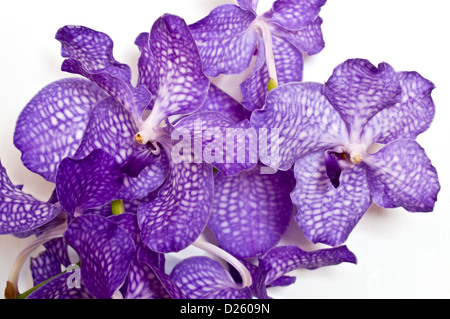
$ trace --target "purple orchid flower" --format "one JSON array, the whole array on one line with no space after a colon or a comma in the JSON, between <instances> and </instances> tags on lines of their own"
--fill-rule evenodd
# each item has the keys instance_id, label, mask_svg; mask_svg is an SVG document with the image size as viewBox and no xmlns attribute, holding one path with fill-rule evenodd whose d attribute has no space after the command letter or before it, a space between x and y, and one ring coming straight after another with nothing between
<instances>
[{"instance_id":1,"label":"purple orchid flower","mask_svg":"<svg viewBox=\"0 0 450 319\"><path fill-rule=\"evenodd\" d=\"M190 26L191 30L199 48L202 58L205 75L214 77L220 74L233 74L241 73L249 67L256 54L256 58L251 73L241 85L244 107L251 111L261 108L264 104L268 86L270 80L276 85L285 83L301 81L303 74L303 53L315 54L323 50L324 44L321 28L322 19L318 15L321 7L325 4L325 0L275 0L272 9L261 15L257 15L256 10L258 1L243 0L238 2L238 6L230 4L221 5L216 8L206 17Z\"/></svg>"},{"instance_id":2,"label":"purple orchid flower","mask_svg":"<svg viewBox=\"0 0 450 319\"><path fill-rule=\"evenodd\" d=\"M80 266L74 267L78 272L73 273L71 268L45 281L25 297L29 299L99 299L121 298L130 299L153 299L170 298L169 291L173 294L177 293L178 288L174 285L170 286L162 284L157 274L161 273L160 267L164 268L164 256L150 250L140 239L136 215L127 213L121 215L106 217L90 214L83 215L72 220L64 233L64 241L75 250L81 262ZM34 263L44 264L44 257L47 261L54 256L50 250L46 250ZM46 263L54 268L58 263L53 257L53 263Z\"/></svg>"},{"instance_id":3,"label":"purple orchid flower","mask_svg":"<svg viewBox=\"0 0 450 319\"><path fill-rule=\"evenodd\" d=\"M240 281L244 278L235 275L236 268L230 267L229 272L218 261L205 256L198 256L187 258L176 265L171 272L170 277L174 283L178 285L186 297L190 299L209 299L213 298L240 299L250 299L254 297L261 299L271 298L267 295L267 287L284 286L294 283L295 279L284 275L293 270L301 268L312 269L339 264L345 262L356 263L356 256L345 246L306 252L295 245L274 247L258 258L258 265L253 264L247 261L243 263L250 271L251 285L247 286Z\"/></svg>"},{"instance_id":4,"label":"purple orchid flower","mask_svg":"<svg viewBox=\"0 0 450 319\"><path fill-rule=\"evenodd\" d=\"M316 83L294 83L281 86L269 93L264 109L253 112L251 123L256 127L277 128L280 133L279 140L280 153L277 160L265 161L266 165L283 170L290 169L293 165L297 184L290 196L299 209L295 219L307 237L313 242L320 242L334 246L343 243L372 202L384 208L402 207L411 212L432 212L440 188L437 173L424 151L414 139L428 128L434 116L434 105L431 95L434 85L416 72L396 72L390 65L383 63L376 67L366 60L353 58L336 67L332 75L324 85ZM383 147L379 150L373 149L376 145Z\"/></svg>"}]
</instances>

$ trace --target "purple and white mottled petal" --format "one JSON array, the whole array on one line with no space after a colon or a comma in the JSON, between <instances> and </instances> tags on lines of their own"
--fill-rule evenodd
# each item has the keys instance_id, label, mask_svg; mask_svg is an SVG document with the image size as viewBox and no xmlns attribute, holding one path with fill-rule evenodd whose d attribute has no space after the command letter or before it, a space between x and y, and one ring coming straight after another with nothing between
<instances>
[{"instance_id":1,"label":"purple and white mottled petal","mask_svg":"<svg viewBox=\"0 0 450 319\"><path fill-rule=\"evenodd\" d=\"M153 270L156 276L157 276L161 283L165 288L167 292L172 299L187 299L187 298L183 293L178 285L176 285L169 275L168 275L162 270L156 267L152 267Z\"/></svg>"},{"instance_id":2,"label":"purple and white mottled petal","mask_svg":"<svg viewBox=\"0 0 450 319\"><path fill-rule=\"evenodd\" d=\"M131 69L127 65L117 62L113 56L113 43L109 36L104 33L100 32L81 26L65 26L58 31L55 38L60 41L62 45L62 56L67 58L62 65L62 70L71 73L82 75L95 83L116 99L133 114L136 118L140 118L143 110L150 104L152 97L150 93L143 85L136 88L131 85Z\"/></svg>"},{"instance_id":3,"label":"purple and white mottled petal","mask_svg":"<svg viewBox=\"0 0 450 319\"><path fill-rule=\"evenodd\" d=\"M64 238L56 238L49 241L44 244L45 249L57 259L59 260L59 263L66 267L68 267L71 263L71 262L67 246L63 239Z\"/></svg>"},{"instance_id":4,"label":"purple and white mottled petal","mask_svg":"<svg viewBox=\"0 0 450 319\"><path fill-rule=\"evenodd\" d=\"M85 215L76 218L70 223L65 233L64 237L67 242L77 253L80 258L81 264L81 276L90 293L96 297L104 299L111 298L115 291L121 287L126 278L131 261L136 252L134 241L126 231L113 222L104 217L97 215Z\"/></svg>"},{"instance_id":5,"label":"purple and white mottled petal","mask_svg":"<svg viewBox=\"0 0 450 319\"><path fill-rule=\"evenodd\" d=\"M303 75L303 57L300 51L288 41L280 37L272 36L273 48L273 53L275 61L278 85L286 84L292 82L301 82ZM243 97L242 103L245 108L250 111L263 108L266 101L266 97L268 90L269 74L265 63L261 68L253 70L253 72L240 86Z\"/></svg>"},{"instance_id":6,"label":"purple and white mottled petal","mask_svg":"<svg viewBox=\"0 0 450 319\"><path fill-rule=\"evenodd\" d=\"M131 70L127 65L117 62L113 56L113 42L107 34L82 26L76 26L71 25L60 28L55 37L62 44L61 55L66 58L74 59L80 62L85 70L89 72L93 72L109 68L114 75L126 82L131 81Z\"/></svg>"},{"instance_id":7,"label":"purple and white mottled petal","mask_svg":"<svg viewBox=\"0 0 450 319\"><path fill-rule=\"evenodd\" d=\"M373 116L385 108L392 106L401 101L401 95L402 91L397 74L393 68L386 63L380 63L377 68L367 60L363 59L349 59L335 68L332 75L324 85L324 93L327 98L340 114L347 125L352 138L359 139L362 129Z\"/></svg>"},{"instance_id":8,"label":"purple and white mottled petal","mask_svg":"<svg viewBox=\"0 0 450 319\"><path fill-rule=\"evenodd\" d=\"M120 165L114 160L114 158L103 150L97 149L81 160L75 160L67 158L62 161L59 166L56 178L56 188L60 202L64 209L71 214L81 213L86 209L105 205L106 203L115 199L123 183L123 174L120 169Z\"/></svg>"},{"instance_id":9,"label":"purple and white mottled petal","mask_svg":"<svg viewBox=\"0 0 450 319\"><path fill-rule=\"evenodd\" d=\"M113 97L108 97L97 104L92 111L86 130L79 147L72 159L83 159L96 149L101 149L111 155L121 166L135 152L142 148L134 140L134 135L138 132L138 128L131 114L118 102Z\"/></svg>"},{"instance_id":10,"label":"purple and white mottled petal","mask_svg":"<svg viewBox=\"0 0 450 319\"><path fill-rule=\"evenodd\" d=\"M251 299L251 292L249 288L241 288L237 286L230 275L219 262L204 256L191 257L184 260L177 264L173 269L170 275L170 279L181 288L185 296L189 299Z\"/></svg>"},{"instance_id":11,"label":"purple and white mottled petal","mask_svg":"<svg viewBox=\"0 0 450 319\"><path fill-rule=\"evenodd\" d=\"M378 205L385 208L404 207L407 211L414 212L429 212L433 210L440 187L437 172L423 149L417 142L409 140L398 140L389 143L376 153L368 156L364 161L368 166L367 173L367 177L374 202Z\"/></svg>"},{"instance_id":12,"label":"purple and white mottled petal","mask_svg":"<svg viewBox=\"0 0 450 319\"><path fill-rule=\"evenodd\" d=\"M276 23L289 30L296 30L304 28L318 16L322 6L326 3L326 0L276 0L273 4L272 9L264 15L266 18L270 18L271 22Z\"/></svg>"},{"instance_id":13,"label":"purple and white mottled petal","mask_svg":"<svg viewBox=\"0 0 450 319\"><path fill-rule=\"evenodd\" d=\"M215 177L215 191L212 212L208 225L215 235L221 248L239 258L247 258L260 256L276 245L288 227L293 211L293 206L289 195L293 188L295 182L291 172L278 171L274 174L261 174L259 165L254 169L228 178L219 172Z\"/></svg>"},{"instance_id":14,"label":"purple and white mottled petal","mask_svg":"<svg viewBox=\"0 0 450 319\"><path fill-rule=\"evenodd\" d=\"M416 72L399 72L398 76L402 90L402 100L395 105L384 109L374 116L367 124L364 129L362 139L373 142L385 144L398 139L410 139L414 140L418 135L428 129L435 115L435 108L431 93L435 87L433 83L426 79Z\"/></svg>"},{"instance_id":15,"label":"purple and white mottled petal","mask_svg":"<svg viewBox=\"0 0 450 319\"><path fill-rule=\"evenodd\" d=\"M240 122L247 118L244 110L242 104L237 101L221 89L215 85L211 83L206 100L201 107L196 113L200 113L212 111L222 113L235 122Z\"/></svg>"},{"instance_id":16,"label":"purple and white mottled petal","mask_svg":"<svg viewBox=\"0 0 450 319\"><path fill-rule=\"evenodd\" d=\"M155 274L150 266L144 263L139 262L135 256L128 272L127 282L121 290L124 291L123 295L125 299L170 299L170 296L167 292L165 288L161 283L159 279Z\"/></svg>"},{"instance_id":17,"label":"purple and white mottled petal","mask_svg":"<svg viewBox=\"0 0 450 319\"><path fill-rule=\"evenodd\" d=\"M169 179L159 192L158 197L154 200L148 203L144 203L139 206L137 215L139 224L141 231L141 238L150 249L157 252L173 252L181 250L185 248L196 240L205 227L209 219L211 210L213 195L213 172L211 166L203 163L199 164L182 162L178 164L171 162L171 166Z\"/></svg>"},{"instance_id":18,"label":"purple and white mottled petal","mask_svg":"<svg viewBox=\"0 0 450 319\"><path fill-rule=\"evenodd\" d=\"M53 254L48 251L43 251L36 257L30 257L30 269L32 274L33 282L34 286L35 286L62 272L61 265L58 259L54 258Z\"/></svg>"},{"instance_id":19,"label":"purple and white mottled petal","mask_svg":"<svg viewBox=\"0 0 450 319\"><path fill-rule=\"evenodd\" d=\"M335 189L327 175L323 152L319 151L299 159L295 164L294 171L297 182L295 189L291 194L291 199L298 209L295 219L307 238L314 243L322 243L334 246L341 244L345 241L354 227L370 206L372 202L366 176L366 168L362 165L356 165L350 169L342 170L339 187Z\"/></svg>"},{"instance_id":20,"label":"purple and white mottled petal","mask_svg":"<svg viewBox=\"0 0 450 319\"><path fill-rule=\"evenodd\" d=\"M325 44L321 27L323 21L321 17L317 17L316 19L303 28L298 30L288 30L284 28L277 25L272 25L271 30L272 34L277 37L281 37L285 39L291 43L301 52L310 55L316 54L320 52L325 46Z\"/></svg>"},{"instance_id":21,"label":"purple and white mottled petal","mask_svg":"<svg viewBox=\"0 0 450 319\"><path fill-rule=\"evenodd\" d=\"M322 94L323 85L316 83L290 83L278 87L269 92L264 109L254 111L251 117L251 123L260 134L260 158L261 162L271 167L286 170L290 169L296 160L309 153L345 144L348 138L348 134L344 123L339 115ZM261 139L265 140L263 128L267 130L267 138L271 143L261 143ZM268 150L272 148L276 149L272 153ZM279 147L279 154L276 150L277 143Z\"/></svg>"},{"instance_id":22,"label":"purple and white mottled petal","mask_svg":"<svg viewBox=\"0 0 450 319\"><path fill-rule=\"evenodd\" d=\"M173 115L183 115L192 113L201 107L206 97L210 82L202 70L202 63L199 52L189 28L183 19L173 15L166 14L157 20L152 27L150 34L150 48L155 58L159 73L159 88L156 96L155 103L147 121L156 127L162 121Z\"/></svg>"},{"instance_id":23,"label":"purple and white mottled petal","mask_svg":"<svg viewBox=\"0 0 450 319\"><path fill-rule=\"evenodd\" d=\"M345 246L317 250L307 252L294 245L287 246L281 246L271 249L262 259L271 266L266 277L266 285L270 285L287 273L293 270L301 268L312 269L339 264L345 262L353 263L356 264L357 260L355 255Z\"/></svg>"},{"instance_id":24,"label":"purple and white mottled petal","mask_svg":"<svg viewBox=\"0 0 450 319\"><path fill-rule=\"evenodd\" d=\"M172 133L172 138L176 140L181 139L171 151L172 161L179 162L185 158L191 157L195 163L202 161L212 165L220 171L229 176L237 174L242 171L251 170L256 164L258 160L256 145L257 143L257 133L247 120L237 123L224 114L217 112L205 112L203 113L196 113L183 119L176 125L175 129Z\"/></svg>"},{"instance_id":25,"label":"purple and white mottled petal","mask_svg":"<svg viewBox=\"0 0 450 319\"><path fill-rule=\"evenodd\" d=\"M162 152L159 157L152 154L148 154L151 159L150 163L141 171L137 177L133 177L126 175L124 176L123 185L119 191L117 197L129 201L145 197L150 193L154 191L162 185L166 179L169 173L169 161L165 152Z\"/></svg>"},{"instance_id":26,"label":"purple and white mottled petal","mask_svg":"<svg viewBox=\"0 0 450 319\"><path fill-rule=\"evenodd\" d=\"M99 101L106 97L105 93L96 85L84 79L70 78L57 81L50 84L37 93L25 107L19 116L14 133L14 144L22 153L22 161L27 168L43 177L47 180L53 182L55 181L57 166L63 158L72 156L78 148L82 138L92 109Z\"/></svg>"},{"instance_id":27,"label":"purple and white mottled petal","mask_svg":"<svg viewBox=\"0 0 450 319\"><path fill-rule=\"evenodd\" d=\"M25 233L29 234L29 231L37 229L51 221L61 212L62 208L58 202L54 204L40 201L30 195L23 192L11 182L7 174L6 170L0 162L0 234L6 234Z\"/></svg>"},{"instance_id":28,"label":"purple and white mottled petal","mask_svg":"<svg viewBox=\"0 0 450 319\"><path fill-rule=\"evenodd\" d=\"M238 5L243 9L252 11L256 13L257 7L259 0L237 0Z\"/></svg>"},{"instance_id":29,"label":"purple and white mottled petal","mask_svg":"<svg viewBox=\"0 0 450 319\"><path fill-rule=\"evenodd\" d=\"M206 75L214 77L220 74L237 74L242 72L249 66L254 53L257 41L257 33L250 26L256 17L255 13L251 11L242 9L235 5L229 4L225 4L217 7L211 11L209 15L190 26L193 35L199 49L203 64L204 71Z\"/></svg>"},{"instance_id":30,"label":"purple and white mottled petal","mask_svg":"<svg viewBox=\"0 0 450 319\"><path fill-rule=\"evenodd\" d=\"M138 61L138 76L137 85L143 85L154 95L156 94L159 86L159 71L157 67L156 60L153 53L150 49L149 40L150 34L147 32L139 34L135 41L135 43L139 49L141 54Z\"/></svg>"},{"instance_id":31,"label":"purple and white mottled petal","mask_svg":"<svg viewBox=\"0 0 450 319\"><path fill-rule=\"evenodd\" d=\"M68 282L72 282L72 277L75 275L71 272L65 272L41 286L25 298L28 299L95 299L90 293L83 281L81 281L80 288L68 286Z\"/></svg>"}]
</instances>

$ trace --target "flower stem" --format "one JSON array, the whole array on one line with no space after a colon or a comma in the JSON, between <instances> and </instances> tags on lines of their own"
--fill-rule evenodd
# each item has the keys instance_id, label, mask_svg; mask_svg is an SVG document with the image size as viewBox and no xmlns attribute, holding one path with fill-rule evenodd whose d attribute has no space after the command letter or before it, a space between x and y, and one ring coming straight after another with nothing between
<instances>
[{"instance_id":1,"label":"flower stem","mask_svg":"<svg viewBox=\"0 0 450 319\"><path fill-rule=\"evenodd\" d=\"M277 75L274 55L273 50L273 43L272 36L271 32L267 23L261 19L257 19L254 23L254 25L260 32L263 39L265 51L265 55L266 63L269 75L269 91L274 87L278 86L278 80Z\"/></svg>"},{"instance_id":2,"label":"flower stem","mask_svg":"<svg viewBox=\"0 0 450 319\"><path fill-rule=\"evenodd\" d=\"M252 277L248 269L236 258L227 252L216 246L208 242L203 241L198 239L192 244L195 246L216 256L226 261L234 267L239 273L242 279L242 284L243 288L252 286Z\"/></svg>"},{"instance_id":3,"label":"flower stem","mask_svg":"<svg viewBox=\"0 0 450 319\"><path fill-rule=\"evenodd\" d=\"M62 223L54 228L49 230L45 232L20 252L8 277L7 286L5 290L5 299L15 299L19 295L18 286L19 273L23 265L31 253L37 248L47 242L53 239L58 238L63 236L63 234L67 227L67 223Z\"/></svg>"}]
</instances>

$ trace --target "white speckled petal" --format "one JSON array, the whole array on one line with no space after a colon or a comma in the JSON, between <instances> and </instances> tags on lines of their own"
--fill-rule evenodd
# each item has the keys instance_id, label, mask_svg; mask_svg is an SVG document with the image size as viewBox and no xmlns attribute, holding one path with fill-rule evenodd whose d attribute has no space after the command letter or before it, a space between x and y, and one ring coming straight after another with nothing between
<instances>
[{"instance_id":1,"label":"white speckled petal","mask_svg":"<svg viewBox=\"0 0 450 319\"><path fill-rule=\"evenodd\" d=\"M243 121L246 117L245 111L241 103L237 101L221 89L215 85L211 83L208 93L207 97L201 108L197 112L199 113L212 111L221 113L229 117L232 121L237 122Z\"/></svg>"},{"instance_id":2,"label":"white speckled petal","mask_svg":"<svg viewBox=\"0 0 450 319\"><path fill-rule=\"evenodd\" d=\"M271 21L291 30L297 30L305 27L318 16L321 8L326 2L326 0L276 0L273 4L272 9L264 15L271 18Z\"/></svg>"},{"instance_id":3,"label":"white speckled petal","mask_svg":"<svg viewBox=\"0 0 450 319\"><path fill-rule=\"evenodd\" d=\"M12 184L5 170L0 161L0 234L12 234L26 232L33 230L49 222L57 216L61 211L61 205L58 203L49 203L38 200L32 196L21 191L21 189Z\"/></svg>"},{"instance_id":4,"label":"white speckled petal","mask_svg":"<svg viewBox=\"0 0 450 319\"><path fill-rule=\"evenodd\" d=\"M363 128L373 116L385 108L396 104L401 101L401 96L402 90L395 70L388 63L380 63L377 68L367 60L361 59L350 59L335 67L332 75L324 85L324 94L330 102L338 111L346 123L350 132L355 135L354 138L359 138Z\"/></svg>"},{"instance_id":5,"label":"white speckled petal","mask_svg":"<svg viewBox=\"0 0 450 319\"><path fill-rule=\"evenodd\" d=\"M327 266L336 265L344 262L357 263L356 257L346 246L334 247L336 248L321 249L313 251L305 251L296 246L290 245L288 246L279 246L272 249L262 258L262 261L270 265L270 269L267 274L265 282L266 285L270 285L277 279L283 275L291 271L299 268L314 269Z\"/></svg>"},{"instance_id":6,"label":"white speckled petal","mask_svg":"<svg viewBox=\"0 0 450 319\"><path fill-rule=\"evenodd\" d=\"M49 251L46 250L42 252L36 257L30 257L30 268L32 275L34 287L48 279L61 273L61 264L59 260Z\"/></svg>"},{"instance_id":7,"label":"white speckled petal","mask_svg":"<svg viewBox=\"0 0 450 319\"><path fill-rule=\"evenodd\" d=\"M375 154L368 156L365 162L368 166L367 175L374 202L378 205L385 208L402 207L411 212L429 212L433 210L440 187L436 170L432 165L424 150L417 142L409 140L397 140L388 144Z\"/></svg>"},{"instance_id":8,"label":"white speckled petal","mask_svg":"<svg viewBox=\"0 0 450 319\"><path fill-rule=\"evenodd\" d=\"M67 72L82 75L98 85L110 95L116 99L133 114L139 120L143 111L150 103L152 99L151 94L145 86L134 87L131 83L131 70L128 65L120 63L113 58L113 43L107 34L85 27L69 25L61 28L56 35L56 39L61 42L62 46L61 52L62 56L67 58L63 63L61 69Z\"/></svg>"},{"instance_id":9,"label":"white speckled petal","mask_svg":"<svg viewBox=\"0 0 450 319\"><path fill-rule=\"evenodd\" d=\"M431 93L435 87L433 83L424 78L418 72L399 72L398 75L402 89L402 101L393 106L384 109L374 116L365 127L363 132L364 136L363 139L384 144L397 139L414 139L421 133L428 129L435 115L435 108Z\"/></svg>"},{"instance_id":10,"label":"white speckled petal","mask_svg":"<svg viewBox=\"0 0 450 319\"><path fill-rule=\"evenodd\" d=\"M251 11L242 9L235 5L229 4L225 4L219 6L212 10L208 16L189 26L191 30L200 52L204 67L205 74L214 77L220 74L237 74L242 72L249 66L255 50L257 39L257 33L249 27L256 17L255 13Z\"/></svg>"},{"instance_id":11,"label":"white speckled petal","mask_svg":"<svg viewBox=\"0 0 450 319\"><path fill-rule=\"evenodd\" d=\"M259 131L261 141L262 128L267 129L267 134L271 143L260 144L260 156L261 162L271 167L286 170L292 167L296 160L309 153L345 144L348 137L345 124L336 111L322 94L322 85L317 83L290 83L278 87L269 92L264 109L254 111L251 117L251 124ZM276 153L264 158L264 154L270 154L269 149L278 142L279 145L279 157Z\"/></svg>"},{"instance_id":12,"label":"white speckled petal","mask_svg":"<svg viewBox=\"0 0 450 319\"><path fill-rule=\"evenodd\" d=\"M343 170L340 179L340 185L337 189L332 185L326 171L323 152L317 152L299 159L296 163L294 169L297 184L291 195L293 203L297 205L298 210L295 219L307 238L314 243L322 243L334 246L341 244L345 241L354 227L370 206L372 202L366 176L366 168L363 163L350 169Z\"/></svg>"},{"instance_id":13,"label":"white speckled petal","mask_svg":"<svg viewBox=\"0 0 450 319\"><path fill-rule=\"evenodd\" d=\"M75 286L71 288L68 284L68 282L72 282L74 273L70 271L62 274L54 278L37 289L25 298L28 299L91 299L95 299L95 297L91 295L85 284L81 281L79 289Z\"/></svg>"},{"instance_id":14,"label":"white speckled petal","mask_svg":"<svg viewBox=\"0 0 450 319\"><path fill-rule=\"evenodd\" d=\"M68 212L72 214L76 212L81 213L86 209L102 206L115 199L123 183L123 174L120 169L119 165L112 156L102 150L97 149L81 160L74 160L70 158L64 159L59 166L56 178L56 188L59 200L64 209Z\"/></svg>"},{"instance_id":15,"label":"white speckled petal","mask_svg":"<svg viewBox=\"0 0 450 319\"><path fill-rule=\"evenodd\" d=\"M196 113L183 119L176 125L173 137L182 137L181 141L176 143L185 143L189 140L193 154L194 162L198 162L202 161L212 165L220 171L229 176L237 174L242 171L251 170L256 164L258 160L257 147L257 134L247 119L237 123L232 120L225 114L217 112L205 112L203 113ZM174 151L172 155L172 160L179 155ZM183 152L188 152L189 148L188 150L182 149L184 156L189 155ZM201 154L201 159L197 159Z\"/></svg>"},{"instance_id":16,"label":"white speckled petal","mask_svg":"<svg viewBox=\"0 0 450 319\"><path fill-rule=\"evenodd\" d=\"M126 159L141 148L134 142L134 135L138 132L138 128L131 114L118 102L113 97L108 97L97 104L92 111L85 133L78 149L73 157L75 159L82 159L96 149L101 149L111 155L122 166Z\"/></svg>"},{"instance_id":17,"label":"white speckled petal","mask_svg":"<svg viewBox=\"0 0 450 319\"><path fill-rule=\"evenodd\" d=\"M219 262L205 256L199 256L197 257L191 257L184 260L177 264L173 269L170 275L170 279L181 288L185 296L189 299L251 299L251 292L249 288L239 288L228 273Z\"/></svg>"},{"instance_id":18,"label":"white speckled petal","mask_svg":"<svg viewBox=\"0 0 450 319\"><path fill-rule=\"evenodd\" d=\"M243 9L248 10L255 12L256 12L257 7L259 0L237 0L238 5Z\"/></svg>"},{"instance_id":19,"label":"white speckled petal","mask_svg":"<svg viewBox=\"0 0 450 319\"><path fill-rule=\"evenodd\" d=\"M173 15L166 14L157 20L152 27L150 34L150 48L153 54L159 73L159 86L152 112L147 120L157 125L162 121L173 115L180 115L191 114L201 107L206 97L209 87L210 81L203 72L201 58L199 52L189 28L183 19Z\"/></svg>"},{"instance_id":20,"label":"white speckled petal","mask_svg":"<svg viewBox=\"0 0 450 319\"><path fill-rule=\"evenodd\" d=\"M54 182L58 165L63 158L72 156L78 148L86 128L91 110L101 100L107 96L97 85L83 79L71 78L54 82L42 89L25 107L19 116L14 133L14 144L22 153L22 161L27 168L43 177L49 181Z\"/></svg>"},{"instance_id":21,"label":"white speckled petal","mask_svg":"<svg viewBox=\"0 0 450 319\"><path fill-rule=\"evenodd\" d=\"M221 247L238 258L246 258L255 257L263 254L276 245L289 225L293 211L293 206L289 195L293 188L294 180L291 172L280 171L275 174L260 174L261 167L257 165L255 169L228 178L219 172L215 177L215 190L212 213L208 224L214 233Z\"/></svg>"},{"instance_id":22,"label":"white speckled petal","mask_svg":"<svg viewBox=\"0 0 450 319\"><path fill-rule=\"evenodd\" d=\"M208 221L210 216L213 196L213 174L212 167L207 164L186 163L182 162L178 164L171 162L169 179L166 184L162 187L156 199L148 203L141 204L138 209L138 221L141 231L141 238L150 249L157 252L171 252L178 251L185 248L194 242L202 232Z\"/></svg>"},{"instance_id":23,"label":"white speckled petal","mask_svg":"<svg viewBox=\"0 0 450 319\"><path fill-rule=\"evenodd\" d=\"M104 217L97 215L85 215L76 218L71 221L64 235L66 241L77 253L80 259L81 265L81 278L92 295L98 298L105 299L111 298L114 292L121 287L124 282L128 272L131 261L136 252L134 241L126 231L113 222Z\"/></svg>"}]
</instances>

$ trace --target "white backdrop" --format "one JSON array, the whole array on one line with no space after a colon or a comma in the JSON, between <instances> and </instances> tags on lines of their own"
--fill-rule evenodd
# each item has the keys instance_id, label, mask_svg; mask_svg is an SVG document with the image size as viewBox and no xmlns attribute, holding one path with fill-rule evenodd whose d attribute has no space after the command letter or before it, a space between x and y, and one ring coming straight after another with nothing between
<instances>
[{"instance_id":1,"label":"white backdrop","mask_svg":"<svg viewBox=\"0 0 450 319\"><path fill-rule=\"evenodd\" d=\"M436 105L436 117L429 130L420 136L418 141L425 149L438 171L442 187L433 213L409 213L402 209L383 209L373 206L356 227L346 243L358 258L358 265L346 264L309 271L300 269L291 273L298 278L294 285L282 288L271 288L268 293L275 298L450 298L450 171L448 161L450 157L450 82L449 78L450 36L449 2L445 0L329 0L321 11L326 48L318 55L306 58L304 80L322 82L327 80L335 66L349 58L367 58L375 65L386 61L398 71L417 71L437 85L432 95ZM43 0L39 1L1 1L0 6L0 158L14 184L25 184L24 191L46 201L53 186L21 165L20 152L13 146L13 134L16 120L21 110L39 89L53 81L70 75L61 72L60 43L54 39L55 32L66 24L79 24L107 33L115 43L114 52L117 60L135 67L139 54L137 47L133 44L136 36L143 31L149 31L154 21L164 13L176 14L184 18L188 24L198 20L219 4L236 2L232 0L152 0L142 1ZM3 294L7 276L17 254L30 240L20 240L12 236L0 236L0 290ZM308 243L296 227L291 227L286 242L297 243L302 249L309 250L325 247ZM31 286L27 263L22 271L19 288L23 291ZM228 92L238 98L240 93L231 88L229 77L217 82ZM197 250L188 250L168 258L169 265L185 255L201 253ZM260 12L271 7L272 0L260 0Z\"/></svg>"}]
</instances>

